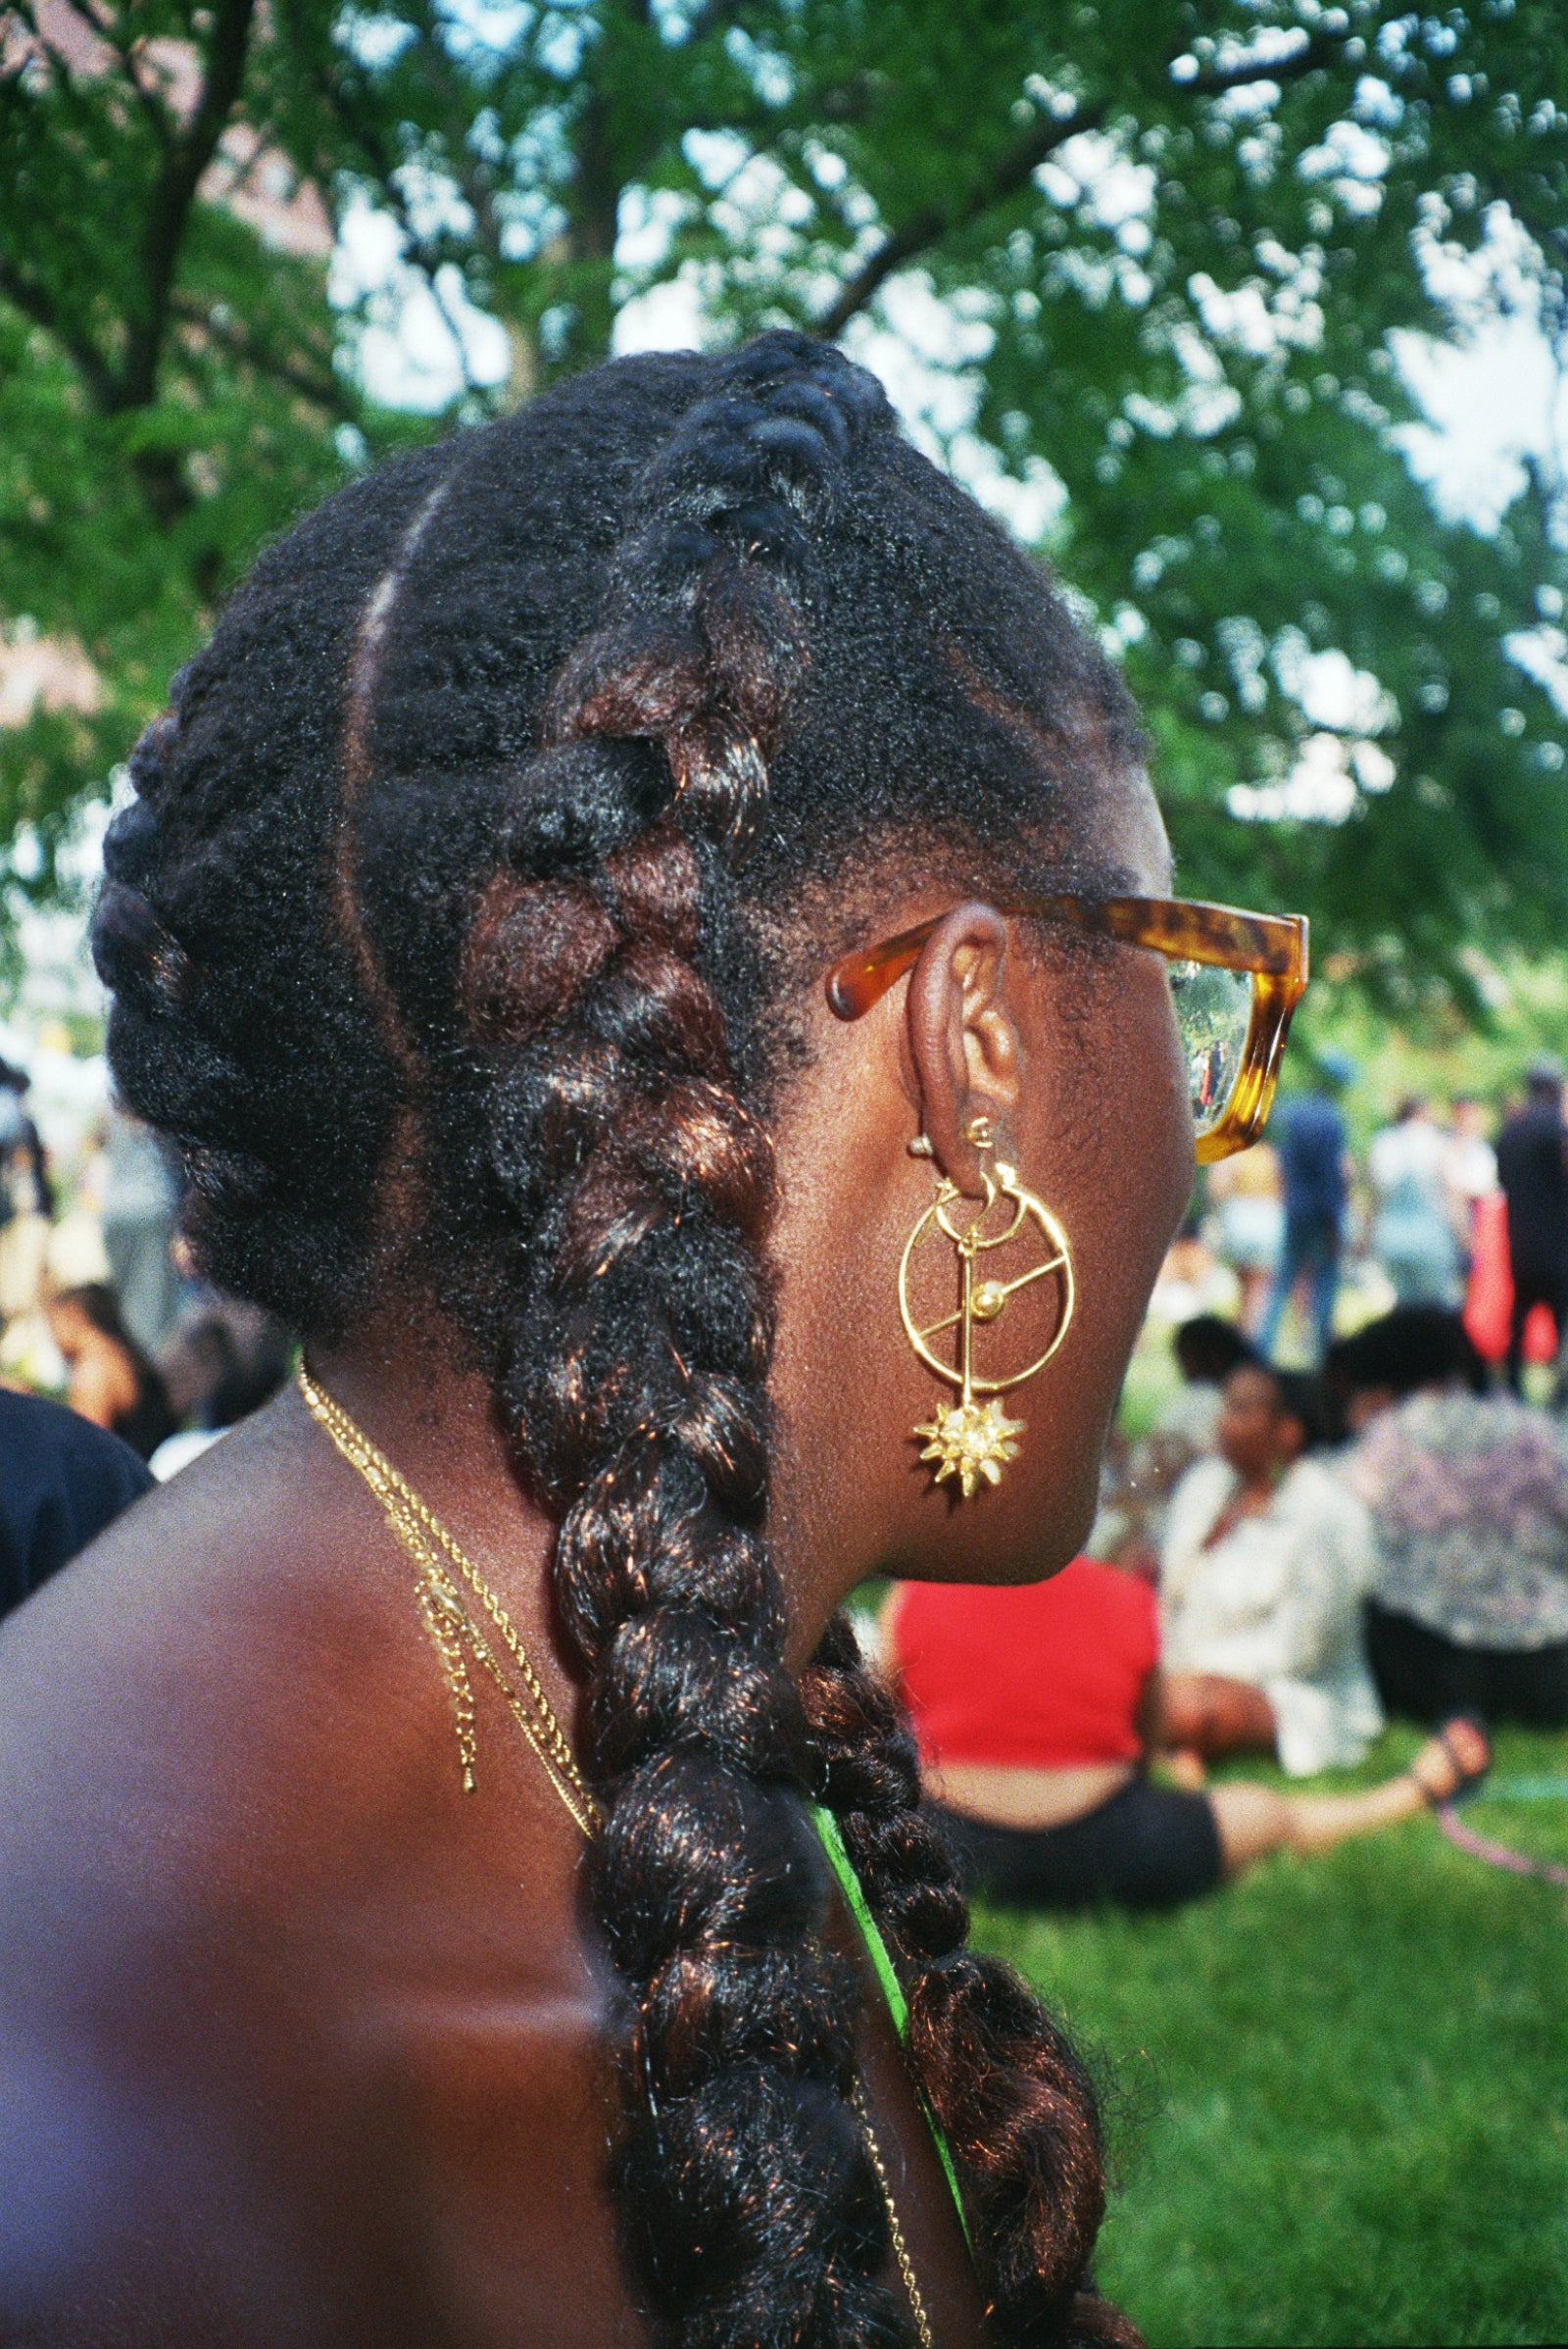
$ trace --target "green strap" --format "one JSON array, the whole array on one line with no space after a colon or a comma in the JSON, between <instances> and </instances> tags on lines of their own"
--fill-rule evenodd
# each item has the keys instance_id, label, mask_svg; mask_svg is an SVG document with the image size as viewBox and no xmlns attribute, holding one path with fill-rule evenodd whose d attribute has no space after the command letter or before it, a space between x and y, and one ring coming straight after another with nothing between
<instances>
[{"instance_id":1,"label":"green strap","mask_svg":"<svg viewBox=\"0 0 1568 2349\"><path fill-rule=\"evenodd\" d=\"M848 1852L835 1814L815 1802L807 1804L815 1830L863 1940L901 2045L906 2048L909 2034L909 2009L883 1936L867 1903L860 1881ZM923 2093L916 2084L915 2093L948 2184L963 2236L973 2258L974 2247L951 2150L944 2131Z\"/></svg>"}]
</instances>

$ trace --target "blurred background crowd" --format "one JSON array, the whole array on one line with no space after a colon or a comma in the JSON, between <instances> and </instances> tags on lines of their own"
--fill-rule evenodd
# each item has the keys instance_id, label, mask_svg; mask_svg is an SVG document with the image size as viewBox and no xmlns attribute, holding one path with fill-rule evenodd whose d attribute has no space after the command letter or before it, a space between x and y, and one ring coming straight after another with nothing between
<instances>
[{"instance_id":1,"label":"blurred background crowd","mask_svg":"<svg viewBox=\"0 0 1568 2349\"><path fill-rule=\"evenodd\" d=\"M1082 1577L1029 1597L957 1591L936 1601L950 1670L975 1611L994 1613L1007 1652L1028 1657L1030 1693L1012 1688L998 1656L970 1661L971 1697L993 1728L927 1737L933 1772L985 1760L998 1736L1016 1761L1026 1718L1053 1724L1022 1767L1090 1774L1076 1817L1095 1815L1105 1788L1093 1773L1164 1754L1191 1791L1213 1758L1260 1752L1297 1777L1359 1763L1392 1709L1438 1727L1463 1712L1550 1731L1568 1728L1568 1139L1563 1063L1539 1052L1500 1100L1405 1094L1356 1146L1344 1108L1360 1073L1346 1052L1319 1052L1254 1148L1208 1170L1161 1272L1103 1471L1102 1507L1086 1556L1156 1593L1142 1612L1151 1647L1107 1745L1104 1723L1072 1748L1061 1679L1102 1673L1127 1624L1125 1592L1084 1612ZM275 1393L291 1367L291 1335L258 1309L203 1284L179 1233L179 1174L159 1137L106 1098L45 1134L25 1065L0 1059L0 1382L59 1398L167 1479ZM1165 1882L1108 1868L1070 1880L1081 1898L1161 1899ZM1052 1881L1036 1872L1032 1894L1051 1900ZM928 1599L889 1614L907 1625ZM1292 1823L1280 1812L1270 1849Z\"/></svg>"},{"instance_id":2,"label":"blurred background crowd","mask_svg":"<svg viewBox=\"0 0 1568 2349\"><path fill-rule=\"evenodd\" d=\"M288 1335L258 1308L211 1290L195 1276L177 1227L181 1186L162 1139L108 1101L84 1122L68 1121L66 1147L51 1148L30 1103L31 1084L25 1067L0 1058L0 1384L59 1397L78 1415L119 1438L164 1479L277 1390L292 1359Z\"/></svg>"},{"instance_id":3,"label":"blurred background crowd","mask_svg":"<svg viewBox=\"0 0 1568 2349\"><path fill-rule=\"evenodd\" d=\"M1344 1053L1322 1054L1311 1085L1285 1099L1263 1143L1212 1169L1163 1267L1103 1469L1101 1511L1083 1557L1054 1582L1024 1591L911 1587L886 1601L875 1635L910 1697L928 1776L990 1896L1059 1908L1111 1899L1139 1908L1179 1904L1283 1846L1311 1854L1461 1794L1486 1774L1490 1729L1568 1730L1568 1441L1562 1353L1568 1335L1568 1146L1562 1062L1542 1052L1499 1104L1405 1095L1357 1150L1341 1105L1358 1073ZM1239 1754L1265 1757L1291 1781L1362 1765L1394 1715L1438 1734L1396 1778L1352 1795L1296 1796L1250 1784L1208 1786L1208 1765Z\"/></svg>"}]
</instances>

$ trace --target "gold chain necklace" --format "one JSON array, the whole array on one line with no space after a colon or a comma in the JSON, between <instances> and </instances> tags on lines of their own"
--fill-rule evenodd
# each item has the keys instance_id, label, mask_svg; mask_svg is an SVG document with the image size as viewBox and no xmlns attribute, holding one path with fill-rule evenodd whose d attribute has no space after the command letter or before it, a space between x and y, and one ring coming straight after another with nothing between
<instances>
[{"instance_id":1,"label":"gold chain necklace","mask_svg":"<svg viewBox=\"0 0 1568 2349\"><path fill-rule=\"evenodd\" d=\"M465 1792L476 1786L474 1709L464 1647L496 1684L514 1719L580 1831L590 1838L604 1826L603 1810L581 1773L568 1740L524 1645L497 1595L441 1522L352 1418L317 1384L302 1360L297 1373L298 1386L315 1419L380 1503L390 1528L414 1565L421 1613L451 1692ZM465 1597L465 1586L478 1602L516 1672L509 1672L484 1626Z\"/></svg>"},{"instance_id":2,"label":"gold chain necklace","mask_svg":"<svg viewBox=\"0 0 1568 2349\"><path fill-rule=\"evenodd\" d=\"M496 1685L516 1724L583 1835L591 1840L604 1829L604 1811L584 1778L539 1675L498 1596L447 1529L349 1414L316 1381L301 1359L296 1382L313 1417L379 1502L390 1529L415 1567L418 1604L451 1696L464 1790L477 1788L475 1713L465 1646ZM912 2313L919 2349L937 2349L861 2082L857 2079L850 2094L886 2211L895 2262ZM465 1595L465 1587L478 1602L521 1682L519 1688Z\"/></svg>"}]
</instances>

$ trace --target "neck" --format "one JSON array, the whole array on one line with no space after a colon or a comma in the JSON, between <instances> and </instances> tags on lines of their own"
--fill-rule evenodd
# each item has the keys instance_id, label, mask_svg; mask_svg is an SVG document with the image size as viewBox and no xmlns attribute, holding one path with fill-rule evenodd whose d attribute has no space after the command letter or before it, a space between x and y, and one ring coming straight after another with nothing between
<instances>
[{"instance_id":1,"label":"neck","mask_svg":"<svg viewBox=\"0 0 1568 2349\"><path fill-rule=\"evenodd\" d=\"M1241 1478L1240 1494L1249 1499L1266 1500L1272 1496L1287 1472L1284 1464L1271 1462L1265 1466Z\"/></svg>"},{"instance_id":2,"label":"neck","mask_svg":"<svg viewBox=\"0 0 1568 2349\"><path fill-rule=\"evenodd\" d=\"M319 1385L389 1459L472 1561L505 1607L568 1730L572 1726L582 1676L557 1626L549 1582L556 1528L528 1495L514 1468L492 1389L478 1369L463 1366L457 1336L439 1317L422 1313L416 1328L387 1311L368 1319L340 1342L310 1346L307 1365Z\"/></svg>"},{"instance_id":3,"label":"neck","mask_svg":"<svg viewBox=\"0 0 1568 2349\"><path fill-rule=\"evenodd\" d=\"M556 1526L529 1496L512 1458L493 1390L480 1369L464 1366L462 1341L438 1310L423 1304L413 1321L390 1307L368 1318L337 1344L312 1344L307 1355L310 1372L416 1491L497 1590L568 1727L581 1696L581 1667L559 1630L550 1585ZM797 1671L814 1650L847 1586L841 1562L816 1574L791 1578L787 1662ZM839 1562L848 1551L819 1525L797 1481L785 1477L770 1513L776 1555L814 1545Z\"/></svg>"}]
</instances>

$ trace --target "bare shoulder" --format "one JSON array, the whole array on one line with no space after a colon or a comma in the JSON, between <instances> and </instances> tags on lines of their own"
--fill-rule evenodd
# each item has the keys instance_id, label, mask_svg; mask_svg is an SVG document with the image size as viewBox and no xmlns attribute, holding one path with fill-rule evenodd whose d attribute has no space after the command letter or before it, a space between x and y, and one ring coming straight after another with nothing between
<instances>
[{"instance_id":1,"label":"bare shoulder","mask_svg":"<svg viewBox=\"0 0 1568 2349\"><path fill-rule=\"evenodd\" d=\"M167 1486L147 1493L0 1628L0 1777L13 1794L0 1821L0 1869L57 1883L90 1877L104 1929L156 1914L195 1873L208 1892L240 1857L253 1864L260 1839L259 1794L279 1832L324 1745L356 1746L358 1702L396 1703L400 1623L355 1567L354 1537L289 1409L275 1404ZM350 1653L360 1662L359 1688L342 1664Z\"/></svg>"},{"instance_id":2,"label":"bare shoulder","mask_svg":"<svg viewBox=\"0 0 1568 2349\"><path fill-rule=\"evenodd\" d=\"M446 1701L406 1585L285 1401L142 1500L0 1630L0 2190L21 2252L0 2262L0 2339L56 2348L276 2344L629 2342L642 2337L620 2284L605 2179L613 2104L602 2050L600 1973L575 1928L580 1848L523 1773L499 1766L466 1798L454 1765Z\"/></svg>"}]
</instances>

